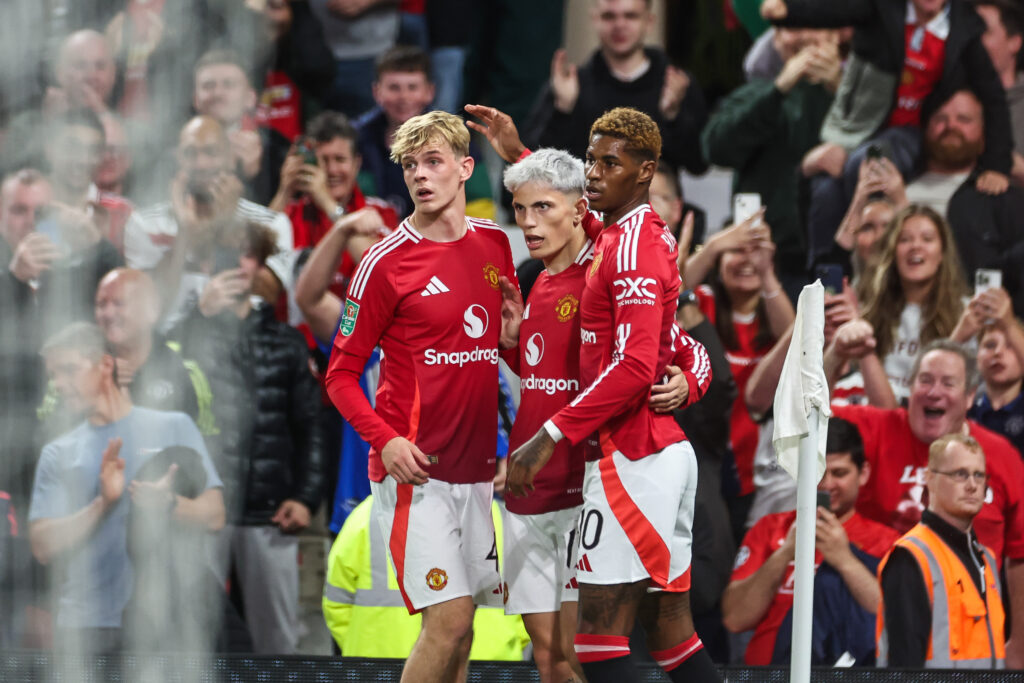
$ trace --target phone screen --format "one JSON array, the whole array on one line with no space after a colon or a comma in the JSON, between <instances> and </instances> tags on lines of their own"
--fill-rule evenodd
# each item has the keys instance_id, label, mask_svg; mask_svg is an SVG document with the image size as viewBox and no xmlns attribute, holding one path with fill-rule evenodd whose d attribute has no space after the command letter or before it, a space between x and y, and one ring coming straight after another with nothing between
<instances>
[{"instance_id":1,"label":"phone screen","mask_svg":"<svg viewBox=\"0 0 1024 683\"><path fill-rule=\"evenodd\" d=\"M820 280L827 294L833 295L841 293L843 288L843 271L841 266L837 264L821 264L815 268L816 277Z\"/></svg>"},{"instance_id":2,"label":"phone screen","mask_svg":"<svg viewBox=\"0 0 1024 683\"><path fill-rule=\"evenodd\" d=\"M827 510L831 510L830 505L830 494L826 491L822 491L818 490L816 498L816 507L822 507Z\"/></svg>"}]
</instances>

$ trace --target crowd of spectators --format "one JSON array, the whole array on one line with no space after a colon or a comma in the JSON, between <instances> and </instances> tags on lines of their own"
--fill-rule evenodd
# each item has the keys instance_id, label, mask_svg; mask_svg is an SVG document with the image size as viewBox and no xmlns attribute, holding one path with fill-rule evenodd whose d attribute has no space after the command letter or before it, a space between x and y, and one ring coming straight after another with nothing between
<instances>
[{"instance_id":1,"label":"crowd of spectators","mask_svg":"<svg viewBox=\"0 0 1024 683\"><path fill-rule=\"evenodd\" d=\"M702 401L675 414L696 449L701 477L694 527L693 610L701 638L717 663L788 664L796 491L774 459L772 403L794 326L796 296L817 277L825 283L825 367L834 404L816 530L815 664L919 666L946 660L927 628L947 618L916 578L964 561L982 598L974 602L997 628L991 656L1024 669L1024 577L1024 253L1024 4L1018 0L705 0L729 31L748 32L742 86L710 102L690 69L649 44L657 4L650 0L587 0L597 50L578 67L559 46L564 3L479 3L472 0L199 0L13 1L0 33L0 647L85 647L95 651L188 649L295 654L300 641L298 533L315 528L322 509L337 540L326 565L325 621L343 655L405 656L418 630L389 581L383 538L368 523L367 447L326 399L320 383L352 277L364 252L409 216L413 203L389 148L397 127L432 108L458 112L473 97L511 113L528 148L557 147L583 158L590 122L612 106L635 106L658 122L664 143L650 201L681 245L679 323L709 351L715 380ZM684 194L679 176L700 176L712 165L732 170L731 193L757 193L761 209L714 226L704 196ZM495 159L482 137L469 147L476 164L466 184L467 214L506 223ZM474 643L473 657L518 659L525 644L520 621L479 613L475 624L494 638ZM498 421L507 436L516 408L505 384ZM957 485L985 498L974 510L956 507ZM524 296L542 266L528 260L518 266ZM373 358L362 379L371 396L379 369ZM909 581L909 599L884 599Z\"/></svg>"}]
</instances>

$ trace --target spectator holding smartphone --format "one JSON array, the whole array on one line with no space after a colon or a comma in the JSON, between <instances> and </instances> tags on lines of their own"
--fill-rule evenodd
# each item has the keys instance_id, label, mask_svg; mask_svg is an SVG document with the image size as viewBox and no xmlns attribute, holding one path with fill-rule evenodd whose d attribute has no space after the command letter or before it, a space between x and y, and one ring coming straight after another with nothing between
<instances>
[{"instance_id":1,"label":"spectator holding smartphone","mask_svg":"<svg viewBox=\"0 0 1024 683\"><path fill-rule=\"evenodd\" d=\"M160 328L163 332L180 322L209 280L216 246L233 226L250 221L259 223L271 229L276 237L277 253L259 270L254 292L269 300L275 300L282 287L289 288L292 280L292 232L290 223L285 215L242 198L243 186L235 171L235 160L227 131L215 118L197 115L180 130L177 152L178 171L169 188L170 200L140 211L138 224L129 226L125 240L125 256L129 267L149 271L162 295L163 316Z\"/></svg>"},{"instance_id":2,"label":"spectator holding smartphone","mask_svg":"<svg viewBox=\"0 0 1024 683\"><path fill-rule=\"evenodd\" d=\"M913 362L921 347L936 339L951 337L954 341L965 342L971 335L966 326L958 323L967 289L949 226L941 216L928 207L912 204L897 214L883 243L861 303L861 317L841 326L831 347L826 353L826 364L857 358L870 404L884 408L895 408L909 397Z\"/></svg>"},{"instance_id":3,"label":"spectator holding smartphone","mask_svg":"<svg viewBox=\"0 0 1024 683\"><path fill-rule=\"evenodd\" d=\"M362 160L358 147L358 133L346 117L338 112L324 111L311 121L306 134L292 148L282 167L279 188L269 208L285 213L292 225L293 244L296 249L315 247L338 224L343 228L356 220L360 226L360 231L348 231L344 254L331 285L331 291L343 298L347 284L363 254L377 239L372 233L375 227L382 236L398 226L398 220L394 209L381 199L364 195L357 182Z\"/></svg>"},{"instance_id":4,"label":"spectator holding smartphone","mask_svg":"<svg viewBox=\"0 0 1024 683\"><path fill-rule=\"evenodd\" d=\"M689 282L699 282L707 271L707 258L698 258L707 251L714 255L708 283L694 289L702 312L715 327L727 353L738 396L731 407L730 436L739 487L729 500L734 535L741 537L754 492L753 463L761 432L743 400L746 384L757 365L779 336L785 332L795 317L794 309L775 274L773 259L775 247L766 224L754 225L764 213L760 212L753 217L713 237L706 248L688 260L685 273Z\"/></svg>"},{"instance_id":5,"label":"spectator holding smartphone","mask_svg":"<svg viewBox=\"0 0 1024 683\"><path fill-rule=\"evenodd\" d=\"M982 380L982 384L968 413L968 417L1009 440L1020 452L1024 454L1024 401L1020 397L1024 375L1024 330L1014 315L1010 297L1004 289L998 287L977 292L965 308L961 324L978 337L978 367Z\"/></svg>"}]
</instances>

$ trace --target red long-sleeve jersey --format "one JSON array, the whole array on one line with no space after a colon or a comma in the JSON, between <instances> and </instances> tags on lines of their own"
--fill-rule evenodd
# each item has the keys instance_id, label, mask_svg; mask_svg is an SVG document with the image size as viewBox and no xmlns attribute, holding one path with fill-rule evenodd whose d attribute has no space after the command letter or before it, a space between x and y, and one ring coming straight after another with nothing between
<instances>
[{"instance_id":1,"label":"red long-sleeve jersey","mask_svg":"<svg viewBox=\"0 0 1024 683\"><path fill-rule=\"evenodd\" d=\"M630 459L644 458L686 437L670 414L655 414L648 405L651 385L660 380L673 356L679 354L689 391L688 402L697 401L707 389L711 378L710 364L705 349L676 326L675 317L680 284L676 261L677 243L649 204L643 204L600 232L595 245L595 252L581 299L581 384L588 387L552 418L554 424L574 445L596 432L597 449L588 448L588 459L595 459L619 450ZM596 217L588 215L590 235Z\"/></svg>"},{"instance_id":2,"label":"red long-sleeve jersey","mask_svg":"<svg viewBox=\"0 0 1024 683\"><path fill-rule=\"evenodd\" d=\"M427 470L431 478L451 483L484 482L494 478L497 440L498 358L502 300L498 279L502 274L517 283L507 236L494 222L467 218L467 234L454 242L434 242L421 236L408 220L366 253L350 283L342 321L326 377L327 390L336 407L370 446L369 479L380 482L387 476L379 453L387 442L398 435L409 439L434 460ZM374 410L357 384L367 359L376 345L382 348L381 374Z\"/></svg>"}]
</instances>

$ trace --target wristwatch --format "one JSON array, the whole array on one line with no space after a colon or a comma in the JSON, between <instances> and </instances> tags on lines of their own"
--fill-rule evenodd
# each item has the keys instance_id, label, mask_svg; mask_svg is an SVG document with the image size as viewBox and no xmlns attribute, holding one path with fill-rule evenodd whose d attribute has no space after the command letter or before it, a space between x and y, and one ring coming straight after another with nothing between
<instances>
[{"instance_id":1,"label":"wristwatch","mask_svg":"<svg viewBox=\"0 0 1024 683\"><path fill-rule=\"evenodd\" d=\"M685 305L698 305L698 299L693 289L687 289L680 293L678 300L677 307L681 307Z\"/></svg>"},{"instance_id":2,"label":"wristwatch","mask_svg":"<svg viewBox=\"0 0 1024 683\"><path fill-rule=\"evenodd\" d=\"M341 218L345 213L345 207L339 203L331 214L331 218L332 222L335 222Z\"/></svg>"}]
</instances>

